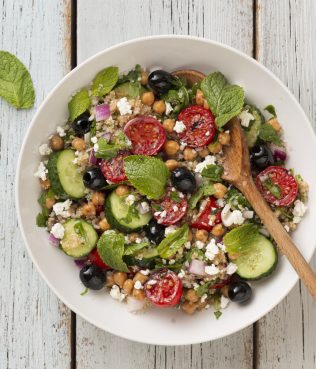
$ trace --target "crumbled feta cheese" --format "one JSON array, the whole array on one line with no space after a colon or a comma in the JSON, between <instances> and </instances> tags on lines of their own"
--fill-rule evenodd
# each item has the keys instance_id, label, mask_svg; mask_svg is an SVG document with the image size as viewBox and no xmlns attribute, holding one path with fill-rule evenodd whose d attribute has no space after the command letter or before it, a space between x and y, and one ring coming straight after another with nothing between
<instances>
[{"instance_id":1,"label":"crumbled feta cheese","mask_svg":"<svg viewBox=\"0 0 316 369\"><path fill-rule=\"evenodd\" d=\"M175 132L180 133L184 132L186 129L186 125L182 122L184 121L176 121L175 125L173 129Z\"/></svg>"},{"instance_id":2,"label":"crumbled feta cheese","mask_svg":"<svg viewBox=\"0 0 316 369\"><path fill-rule=\"evenodd\" d=\"M166 107L165 114L168 115L173 111L173 108L169 102L165 102Z\"/></svg>"},{"instance_id":3,"label":"crumbled feta cheese","mask_svg":"<svg viewBox=\"0 0 316 369\"><path fill-rule=\"evenodd\" d=\"M166 260L164 259L162 259L162 263L165 264L166 264Z\"/></svg>"},{"instance_id":4,"label":"crumbled feta cheese","mask_svg":"<svg viewBox=\"0 0 316 369\"><path fill-rule=\"evenodd\" d=\"M117 106L121 115L132 114L132 111L131 106L126 97L124 97L117 101Z\"/></svg>"},{"instance_id":5,"label":"crumbled feta cheese","mask_svg":"<svg viewBox=\"0 0 316 369\"><path fill-rule=\"evenodd\" d=\"M175 264L175 259L171 259L169 262L169 265L171 265Z\"/></svg>"},{"instance_id":6,"label":"crumbled feta cheese","mask_svg":"<svg viewBox=\"0 0 316 369\"><path fill-rule=\"evenodd\" d=\"M140 238L136 238L135 241L135 243L140 244L142 241L142 239Z\"/></svg>"},{"instance_id":7,"label":"crumbled feta cheese","mask_svg":"<svg viewBox=\"0 0 316 369\"><path fill-rule=\"evenodd\" d=\"M254 120L255 119L253 115L247 110L243 110L238 116L241 122L241 125L245 127L249 127L250 121Z\"/></svg>"},{"instance_id":8,"label":"crumbled feta cheese","mask_svg":"<svg viewBox=\"0 0 316 369\"><path fill-rule=\"evenodd\" d=\"M98 138L95 136L91 138L91 142L94 144L96 144L98 142Z\"/></svg>"},{"instance_id":9,"label":"crumbled feta cheese","mask_svg":"<svg viewBox=\"0 0 316 369\"><path fill-rule=\"evenodd\" d=\"M144 270L140 270L140 273L146 276L150 274L150 270L148 269Z\"/></svg>"},{"instance_id":10,"label":"crumbled feta cheese","mask_svg":"<svg viewBox=\"0 0 316 369\"><path fill-rule=\"evenodd\" d=\"M58 126L56 129L57 132L60 137L62 137L66 136L66 133L63 127Z\"/></svg>"},{"instance_id":11,"label":"crumbled feta cheese","mask_svg":"<svg viewBox=\"0 0 316 369\"><path fill-rule=\"evenodd\" d=\"M243 216L242 212L240 210L236 210L230 211L230 207L231 208L229 204L226 204L222 211L221 216L223 224L227 227L229 227L234 224L236 225L240 225L244 223L245 219Z\"/></svg>"},{"instance_id":12,"label":"crumbled feta cheese","mask_svg":"<svg viewBox=\"0 0 316 369\"><path fill-rule=\"evenodd\" d=\"M219 207L223 208L225 205L225 201L222 199L217 199L216 202Z\"/></svg>"},{"instance_id":13,"label":"crumbled feta cheese","mask_svg":"<svg viewBox=\"0 0 316 369\"><path fill-rule=\"evenodd\" d=\"M221 297L221 301L220 303L221 309L225 309L229 303L230 301L228 298L223 295Z\"/></svg>"},{"instance_id":14,"label":"crumbled feta cheese","mask_svg":"<svg viewBox=\"0 0 316 369\"><path fill-rule=\"evenodd\" d=\"M184 245L185 248L189 250L190 248L191 250L191 242L189 241L187 241Z\"/></svg>"},{"instance_id":15,"label":"crumbled feta cheese","mask_svg":"<svg viewBox=\"0 0 316 369\"><path fill-rule=\"evenodd\" d=\"M177 205L174 205L173 207L173 211L177 212L179 209Z\"/></svg>"},{"instance_id":16,"label":"crumbled feta cheese","mask_svg":"<svg viewBox=\"0 0 316 369\"><path fill-rule=\"evenodd\" d=\"M149 280L147 283L147 285L154 285L158 282L155 280Z\"/></svg>"},{"instance_id":17,"label":"crumbled feta cheese","mask_svg":"<svg viewBox=\"0 0 316 369\"><path fill-rule=\"evenodd\" d=\"M203 294L201 298L201 303L204 303L206 300L208 296L207 294Z\"/></svg>"},{"instance_id":18,"label":"crumbled feta cheese","mask_svg":"<svg viewBox=\"0 0 316 369\"><path fill-rule=\"evenodd\" d=\"M182 192L178 192L178 194L180 198L184 198L184 194Z\"/></svg>"},{"instance_id":19,"label":"crumbled feta cheese","mask_svg":"<svg viewBox=\"0 0 316 369\"><path fill-rule=\"evenodd\" d=\"M121 302L125 299L126 295L123 293L121 293L120 289L117 285L113 285L110 292L110 296L114 299L115 299Z\"/></svg>"},{"instance_id":20,"label":"crumbled feta cheese","mask_svg":"<svg viewBox=\"0 0 316 369\"><path fill-rule=\"evenodd\" d=\"M226 252L226 246L224 244L220 243L218 243L217 246L224 252Z\"/></svg>"},{"instance_id":21,"label":"crumbled feta cheese","mask_svg":"<svg viewBox=\"0 0 316 369\"><path fill-rule=\"evenodd\" d=\"M138 290L143 289L143 287L142 283L138 280L137 280L134 285L134 288Z\"/></svg>"},{"instance_id":22,"label":"crumbled feta cheese","mask_svg":"<svg viewBox=\"0 0 316 369\"><path fill-rule=\"evenodd\" d=\"M200 285L197 283L193 283L193 287L195 291L196 290L198 289Z\"/></svg>"},{"instance_id":23,"label":"crumbled feta cheese","mask_svg":"<svg viewBox=\"0 0 316 369\"><path fill-rule=\"evenodd\" d=\"M252 219L254 215L254 211L251 211L246 209L242 211L242 214L245 219Z\"/></svg>"},{"instance_id":24,"label":"crumbled feta cheese","mask_svg":"<svg viewBox=\"0 0 316 369\"><path fill-rule=\"evenodd\" d=\"M211 265L209 265L205 266L205 273L209 275L215 275L219 273L219 268L213 264Z\"/></svg>"},{"instance_id":25,"label":"crumbled feta cheese","mask_svg":"<svg viewBox=\"0 0 316 369\"><path fill-rule=\"evenodd\" d=\"M59 202L53 205L53 210L56 216L61 216L65 218L69 217L70 215L69 209L72 203L72 201L68 199L67 200L63 202Z\"/></svg>"},{"instance_id":26,"label":"crumbled feta cheese","mask_svg":"<svg viewBox=\"0 0 316 369\"><path fill-rule=\"evenodd\" d=\"M175 232L177 229L177 227L173 225L166 227L165 230L165 236L166 236L171 233Z\"/></svg>"},{"instance_id":27,"label":"crumbled feta cheese","mask_svg":"<svg viewBox=\"0 0 316 369\"><path fill-rule=\"evenodd\" d=\"M94 151L97 152L98 152L99 148L99 144L97 143L95 143L93 149L94 147Z\"/></svg>"},{"instance_id":28,"label":"crumbled feta cheese","mask_svg":"<svg viewBox=\"0 0 316 369\"><path fill-rule=\"evenodd\" d=\"M52 153L52 149L47 145L49 144L43 144L39 147L39 151L40 155L44 156L49 155Z\"/></svg>"},{"instance_id":29,"label":"crumbled feta cheese","mask_svg":"<svg viewBox=\"0 0 316 369\"><path fill-rule=\"evenodd\" d=\"M182 151L186 148L187 144L185 143L181 143L180 146L180 150ZM192 153L195 153L195 151L196 150L192 149Z\"/></svg>"},{"instance_id":30,"label":"crumbled feta cheese","mask_svg":"<svg viewBox=\"0 0 316 369\"><path fill-rule=\"evenodd\" d=\"M181 279L183 279L185 275L185 271L181 269L179 273L178 272L178 277Z\"/></svg>"},{"instance_id":31,"label":"crumbled feta cheese","mask_svg":"<svg viewBox=\"0 0 316 369\"><path fill-rule=\"evenodd\" d=\"M138 209L140 214L145 214L149 212L150 210L149 204L148 203L144 201L145 202L141 202L139 205Z\"/></svg>"},{"instance_id":32,"label":"crumbled feta cheese","mask_svg":"<svg viewBox=\"0 0 316 369\"><path fill-rule=\"evenodd\" d=\"M307 208L303 202L299 200L296 200L294 203L293 216L294 214L293 222L296 224L300 222L305 213L307 209Z\"/></svg>"},{"instance_id":33,"label":"crumbled feta cheese","mask_svg":"<svg viewBox=\"0 0 316 369\"><path fill-rule=\"evenodd\" d=\"M161 212L160 217L162 218L166 218L167 214L166 210L165 210Z\"/></svg>"},{"instance_id":34,"label":"crumbled feta cheese","mask_svg":"<svg viewBox=\"0 0 316 369\"><path fill-rule=\"evenodd\" d=\"M131 242L128 236L127 235L123 238L125 238L125 242L126 244L130 244Z\"/></svg>"},{"instance_id":35,"label":"crumbled feta cheese","mask_svg":"<svg viewBox=\"0 0 316 369\"><path fill-rule=\"evenodd\" d=\"M226 273L229 275L230 275L234 274L237 270L237 265L231 262L227 265L226 269Z\"/></svg>"},{"instance_id":36,"label":"crumbled feta cheese","mask_svg":"<svg viewBox=\"0 0 316 369\"><path fill-rule=\"evenodd\" d=\"M131 194L127 196L125 200L125 203L130 206L133 205L136 199L134 195Z\"/></svg>"},{"instance_id":37,"label":"crumbled feta cheese","mask_svg":"<svg viewBox=\"0 0 316 369\"><path fill-rule=\"evenodd\" d=\"M219 253L219 248L216 244L216 243L215 239L212 239L208 244L206 247L206 250L205 255L207 259L212 260L216 257L215 256Z\"/></svg>"},{"instance_id":38,"label":"crumbled feta cheese","mask_svg":"<svg viewBox=\"0 0 316 369\"><path fill-rule=\"evenodd\" d=\"M55 223L51 229L51 233L54 237L58 239L62 239L64 236L65 229L61 223Z\"/></svg>"},{"instance_id":39,"label":"crumbled feta cheese","mask_svg":"<svg viewBox=\"0 0 316 369\"><path fill-rule=\"evenodd\" d=\"M201 241L197 240L195 244L198 249L203 249L205 245L205 243Z\"/></svg>"},{"instance_id":40,"label":"crumbled feta cheese","mask_svg":"<svg viewBox=\"0 0 316 369\"><path fill-rule=\"evenodd\" d=\"M216 157L212 155L207 155L204 160L200 163L197 164L195 170L196 173L200 173L204 170L203 169L209 165L216 164Z\"/></svg>"},{"instance_id":41,"label":"crumbled feta cheese","mask_svg":"<svg viewBox=\"0 0 316 369\"><path fill-rule=\"evenodd\" d=\"M34 176L39 178L44 181L47 179L47 175L48 171L46 167L43 162L40 162L37 170L34 174Z\"/></svg>"},{"instance_id":42,"label":"crumbled feta cheese","mask_svg":"<svg viewBox=\"0 0 316 369\"><path fill-rule=\"evenodd\" d=\"M290 229L288 225L284 225L284 229L285 229L287 233L288 231L289 233Z\"/></svg>"}]
</instances>

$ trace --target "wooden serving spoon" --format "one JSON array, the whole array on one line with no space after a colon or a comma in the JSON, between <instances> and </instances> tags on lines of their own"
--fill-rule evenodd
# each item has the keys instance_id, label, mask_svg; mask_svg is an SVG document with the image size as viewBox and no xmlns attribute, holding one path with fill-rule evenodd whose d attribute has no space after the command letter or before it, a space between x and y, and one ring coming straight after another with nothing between
<instances>
[{"instance_id":1,"label":"wooden serving spoon","mask_svg":"<svg viewBox=\"0 0 316 369\"><path fill-rule=\"evenodd\" d=\"M248 148L238 118L233 118L226 126L230 131L230 145L223 148L223 162L224 170L223 179L237 187L244 195L249 202L276 243L281 253L285 255L292 265L314 299L316 299L316 276L313 271L296 246L257 188L252 178L250 164ZM205 76L203 73L192 70L181 70L171 73L180 77L186 78L190 86L197 82L201 81Z\"/></svg>"}]
</instances>

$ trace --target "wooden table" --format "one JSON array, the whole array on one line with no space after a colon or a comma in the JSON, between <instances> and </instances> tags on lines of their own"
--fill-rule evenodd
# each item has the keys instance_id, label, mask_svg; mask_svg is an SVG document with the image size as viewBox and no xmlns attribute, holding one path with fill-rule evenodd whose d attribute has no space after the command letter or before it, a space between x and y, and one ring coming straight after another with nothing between
<instances>
[{"instance_id":1,"label":"wooden table","mask_svg":"<svg viewBox=\"0 0 316 369\"><path fill-rule=\"evenodd\" d=\"M113 336L98 329L76 316L58 300L41 279L28 257L18 229L13 195L16 163L20 146L27 127L37 108L50 90L73 67L98 51L124 40L151 34L187 34L201 36L226 43L254 57L275 73L290 89L300 102L314 125L316 113L316 4L314 0L89 0L5 0L0 3L1 19L0 48L14 53L24 62L31 72L36 89L36 105L31 111L17 111L0 100L1 153L0 202L0 254L1 276L0 301L0 368L18 369L65 368L97 368L204 369L241 369L256 368L265 369L316 368L316 345L315 341L316 323L316 305L307 294L303 285L297 284L289 296L270 313L252 326L231 336L214 342L191 346L177 347L158 347L133 343ZM316 270L315 257L312 265Z\"/></svg>"}]
</instances>

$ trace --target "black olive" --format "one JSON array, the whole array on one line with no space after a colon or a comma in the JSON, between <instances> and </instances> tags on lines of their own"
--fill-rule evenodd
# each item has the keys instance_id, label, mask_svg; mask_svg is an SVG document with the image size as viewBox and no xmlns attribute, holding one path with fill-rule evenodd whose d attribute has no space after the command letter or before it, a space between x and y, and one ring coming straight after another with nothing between
<instances>
[{"instance_id":1,"label":"black olive","mask_svg":"<svg viewBox=\"0 0 316 369\"><path fill-rule=\"evenodd\" d=\"M155 220L151 220L149 224L147 225L145 229L146 237L152 242L156 244L158 244L164 239L165 235L165 227L160 224L158 224Z\"/></svg>"},{"instance_id":2,"label":"black olive","mask_svg":"<svg viewBox=\"0 0 316 369\"><path fill-rule=\"evenodd\" d=\"M91 128L92 121L89 120L90 116L89 112L86 112L76 118L72 125L72 127L76 134L80 135L84 135L86 133L90 131L90 126Z\"/></svg>"},{"instance_id":3,"label":"black olive","mask_svg":"<svg viewBox=\"0 0 316 369\"><path fill-rule=\"evenodd\" d=\"M174 187L178 190L184 193L192 193L195 191L196 187L196 181L195 177L191 171L184 167L180 167L172 171L171 176L171 180Z\"/></svg>"},{"instance_id":4,"label":"black olive","mask_svg":"<svg viewBox=\"0 0 316 369\"><path fill-rule=\"evenodd\" d=\"M107 183L104 177L100 168L96 166L95 167L91 167L87 169L83 175L83 182L86 187L93 190L99 190L106 186L108 184Z\"/></svg>"},{"instance_id":5,"label":"black olive","mask_svg":"<svg viewBox=\"0 0 316 369\"><path fill-rule=\"evenodd\" d=\"M274 164L275 163L273 155L270 149L264 144L261 143L256 145L251 149L250 154L250 161L253 167L262 170Z\"/></svg>"},{"instance_id":6,"label":"black olive","mask_svg":"<svg viewBox=\"0 0 316 369\"><path fill-rule=\"evenodd\" d=\"M252 294L252 290L249 284L247 283L242 281L238 281L233 283L229 285L228 294L229 297L231 301L236 302L243 303L247 301L251 298Z\"/></svg>"},{"instance_id":7,"label":"black olive","mask_svg":"<svg viewBox=\"0 0 316 369\"><path fill-rule=\"evenodd\" d=\"M177 78L175 77L171 74L163 70L158 70L151 72L148 78L148 84L153 91L158 94L163 94L167 93L170 89L174 89L176 87L177 83Z\"/></svg>"},{"instance_id":8,"label":"black olive","mask_svg":"<svg viewBox=\"0 0 316 369\"><path fill-rule=\"evenodd\" d=\"M103 270L99 266L95 265L91 264L93 265L85 265L80 271L80 279L84 286L90 289L95 290L99 290L104 286L105 282L105 274Z\"/></svg>"}]
</instances>

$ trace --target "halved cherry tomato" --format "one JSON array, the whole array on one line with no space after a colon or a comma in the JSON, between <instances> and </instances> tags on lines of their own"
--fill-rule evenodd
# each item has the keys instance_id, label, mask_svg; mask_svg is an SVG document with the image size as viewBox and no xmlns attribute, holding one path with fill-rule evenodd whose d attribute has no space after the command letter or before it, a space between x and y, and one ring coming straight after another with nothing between
<instances>
[{"instance_id":1,"label":"halved cherry tomato","mask_svg":"<svg viewBox=\"0 0 316 369\"><path fill-rule=\"evenodd\" d=\"M130 140L132 144L132 151L134 154L147 155L153 155L157 153L163 145L166 139L166 134L163 128L161 123L156 119L152 117L146 116L138 116L127 123L124 128L124 133Z\"/></svg>"},{"instance_id":2,"label":"halved cherry tomato","mask_svg":"<svg viewBox=\"0 0 316 369\"><path fill-rule=\"evenodd\" d=\"M96 248L89 254L88 259L91 263L92 264L96 265L106 270L112 269L109 266L104 263L99 254L97 248Z\"/></svg>"},{"instance_id":3,"label":"halved cherry tomato","mask_svg":"<svg viewBox=\"0 0 316 369\"><path fill-rule=\"evenodd\" d=\"M229 284L230 284L231 280L231 279L230 275L227 279L223 280L221 280L211 285L210 284L210 289L219 289Z\"/></svg>"},{"instance_id":4,"label":"halved cherry tomato","mask_svg":"<svg viewBox=\"0 0 316 369\"><path fill-rule=\"evenodd\" d=\"M216 200L212 197L210 197L204 208L197 218L191 225L192 228L203 229L209 232L213 229L214 225L221 223L221 211L218 211L219 207L216 202ZM215 213L215 220L210 223L210 216L213 214L211 213Z\"/></svg>"},{"instance_id":5,"label":"halved cherry tomato","mask_svg":"<svg viewBox=\"0 0 316 369\"><path fill-rule=\"evenodd\" d=\"M298 190L298 185L294 177L288 173L287 169L277 166L270 166L258 174L256 178L256 184L259 190L265 198L267 202L271 203L277 206L288 206L292 204L295 200L297 196ZM268 188L272 186L276 186L276 190L279 191L279 196L275 196ZM268 185L265 185L266 181L268 181Z\"/></svg>"},{"instance_id":6,"label":"halved cherry tomato","mask_svg":"<svg viewBox=\"0 0 316 369\"><path fill-rule=\"evenodd\" d=\"M180 140L184 142L188 145L195 148L204 146L210 143L213 139L216 131L215 120L210 110L198 105L192 105L181 111L177 119L178 121L182 121L186 127L186 128L183 132L178 134Z\"/></svg>"},{"instance_id":7,"label":"halved cherry tomato","mask_svg":"<svg viewBox=\"0 0 316 369\"><path fill-rule=\"evenodd\" d=\"M180 278L174 272L167 269L163 269L156 272L150 276L150 279L145 283L144 290L148 299L155 305L162 308L167 307L171 307L177 305L181 298L182 294L182 282Z\"/></svg>"},{"instance_id":8,"label":"halved cherry tomato","mask_svg":"<svg viewBox=\"0 0 316 369\"><path fill-rule=\"evenodd\" d=\"M118 183L127 180L127 178L124 171L124 158L129 155L129 153L125 151L120 153L115 157L108 160L102 160L100 167L102 172L104 176L109 182L114 183Z\"/></svg>"},{"instance_id":9,"label":"halved cherry tomato","mask_svg":"<svg viewBox=\"0 0 316 369\"><path fill-rule=\"evenodd\" d=\"M159 224L166 225L170 225L174 224L184 217L187 211L188 205L186 197L182 197L181 201L177 202L171 199L170 195L173 190L169 189L166 194L165 198L159 204L161 208L161 211L155 212L154 217ZM175 191L179 195L179 191Z\"/></svg>"}]
</instances>

